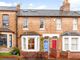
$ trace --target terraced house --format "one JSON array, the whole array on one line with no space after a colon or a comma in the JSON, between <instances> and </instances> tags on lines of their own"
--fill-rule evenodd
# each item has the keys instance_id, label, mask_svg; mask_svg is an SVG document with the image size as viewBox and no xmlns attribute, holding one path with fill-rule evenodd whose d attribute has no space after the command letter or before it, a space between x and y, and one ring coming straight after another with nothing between
<instances>
[{"instance_id":1,"label":"terraced house","mask_svg":"<svg viewBox=\"0 0 80 60\"><path fill-rule=\"evenodd\" d=\"M80 11L70 11L70 2L69 4L68 0L64 0L62 6L61 5L60 10L51 10L43 9L45 10L29 9L20 9L20 5L18 5L15 7L9 7L1 6L0 9L0 48L6 47L4 48L18 47L21 51L22 53L21 54L29 52L48 52L48 56L50 53L52 48L53 49L54 49L60 53L62 51L68 51L72 52L72 58L75 54L75 56L80 55L80 46L79 48L80 44ZM52 55L54 55L53 53Z\"/></svg>"}]
</instances>

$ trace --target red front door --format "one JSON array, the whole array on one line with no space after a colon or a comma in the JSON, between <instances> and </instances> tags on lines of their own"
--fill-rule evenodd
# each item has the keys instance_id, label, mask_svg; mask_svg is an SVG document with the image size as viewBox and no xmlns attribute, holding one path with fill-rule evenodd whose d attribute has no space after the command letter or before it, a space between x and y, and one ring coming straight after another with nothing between
<instances>
[{"instance_id":1,"label":"red front door","mask_svg":"<svg viewBox=\"0 0 80 60\"><path fill-rule=\"evenodd\" d=\"M52 48L55 49L56 49L56 40L52 40Z\"/></svg>"}]
</instances>

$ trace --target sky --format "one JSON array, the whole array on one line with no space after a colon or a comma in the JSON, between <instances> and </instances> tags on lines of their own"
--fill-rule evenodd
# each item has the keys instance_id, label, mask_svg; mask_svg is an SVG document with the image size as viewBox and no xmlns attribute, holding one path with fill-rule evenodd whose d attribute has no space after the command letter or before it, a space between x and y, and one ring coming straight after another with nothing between
<instances>
[{"instance_id":1,"label":"sky","mask_svg":"<svg viewBox=\"0 0 80 60\"><path fill-rule=\"evenodd\" d=\"M17 6L15 5L20 4L21 8L24 9L53 9L58 10L62 4L63 2L63 0L0 0L0 6ZM70 4L71 10L75 10L79 11L80 9L80 0L69 0Z\"/></svg>"}]
</instances>

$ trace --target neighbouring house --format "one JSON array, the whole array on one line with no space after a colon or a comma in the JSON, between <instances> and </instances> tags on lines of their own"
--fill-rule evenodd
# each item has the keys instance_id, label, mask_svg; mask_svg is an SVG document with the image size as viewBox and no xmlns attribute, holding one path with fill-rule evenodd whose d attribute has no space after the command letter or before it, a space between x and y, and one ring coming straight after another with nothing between
<instances>
[{"instance_id":1,"label":"neighbouring house","mask_svg":"<svg viewBox=\"0 0 80 60\"><path fill-rule=\"evenodd\" d=\"M18 5L15 7L0 6L0 48L4 48L3 47L7 48L18 47L22 53L20 54L24 54L23 53L27 55L28 53L32 53L32 51L34 55L34 52L47 52L47 56L48 55L54 56L54 54L49 54L52 52L50 51L56 50L54 51L59 51L59 53L62 51L69 51L74 53L75 52L79 52L77 53L73 54L77 56L78 54L80 57L80 46L79 48L80 42L80 26L79 28L80 24L80 11L71 11L70 8L70 2L69 4L68 0L64 0L62 6L61 5L60 10L56 10L40 9L41 10L33 9L20 9L20 5ZM51 50L52 49L54 50Z\"/></svg>"}]
</instances>

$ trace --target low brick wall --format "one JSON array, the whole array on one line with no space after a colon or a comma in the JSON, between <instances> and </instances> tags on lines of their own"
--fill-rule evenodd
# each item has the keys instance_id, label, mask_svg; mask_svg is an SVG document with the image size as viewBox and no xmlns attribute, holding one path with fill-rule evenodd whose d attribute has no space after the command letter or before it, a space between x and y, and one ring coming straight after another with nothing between
<instances>
[{"instance_id":1,"label":"low brick wall","mask_svg":"<svg viewBox=\"0 0 80 60\"><path fill-rule=\"evenodd\" d=\"M65 51L67 52L62 51L60 54L60 57L63 58L67 58L70 59L68 58L80 59L80 52L75 52Z\"/></svg>"},{"instance_id":2,"label":"low brick wall","mask_svg":"<svg viewBox=\"0 0 80 60\"><path fill-rule=\"evenodd\" d=\"M60 58L60 50L51 48L50 47L49 58Z\"/></svg>"},{"instance_id":3,"label":"low brick wall","mask_svg":"<svg viewBox=\"0 0 80 60\"><path fill-rule=\"evenodd\" d=\"M68 52L63 51L61 52L60 53L60 57L63 58L68 58Z\"/></svg>"},{"instance_id":4,"label":"low brick wall","mask_svg":"<svg viewBox=\"0 0 80 60\"><path fill-rule=\"evenodd\" d=\"M22 51L20 52L20 56L24 57L25 58L47 58L45 59L52 58L59 58L60 56L60 51L55 49L53 49L51 48L49 53L47 52L26 52Z\"/></svg>"},{"instance_id":5,"label":"low brick wall","mask_svg":"<svg viewBox=\"0 0 80 60\"><path fill-rule=\"evenodd\" d=\"M24 58L48 58L48 52L27 52L21 51L20 55Z\"/></svg>"},{"instance_id":6,"label":"low brick wall","mask_svg":"<svg viewBox=\"0 0 80 60\"><path fill-rule=\"evenodd\" d=\"M80 52L71 52L68 54L70 57L71 58L76 58L80 59Z\"/></svg>"},{"instance_id":7,"label":"low brick wall","mask_svg":"<svg viewBox=\"0 0 80 60\"><path fill-rule=\"evenodd\" d=\"M57 50L50 48L49 58L56 58L57 54Z\"/></svg>"}]
</instances>

